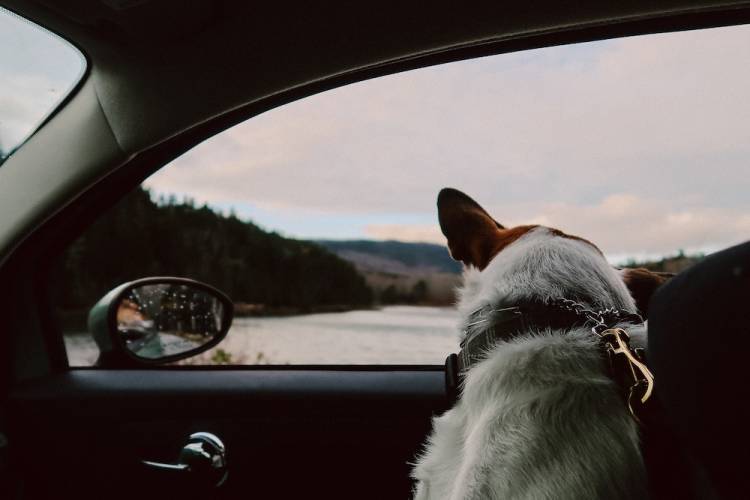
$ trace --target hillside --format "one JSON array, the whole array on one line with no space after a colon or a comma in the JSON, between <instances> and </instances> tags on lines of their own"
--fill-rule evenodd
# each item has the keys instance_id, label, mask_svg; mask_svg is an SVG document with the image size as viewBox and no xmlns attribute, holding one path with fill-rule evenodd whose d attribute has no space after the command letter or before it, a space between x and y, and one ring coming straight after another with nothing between
<instances>
[{"instance_id":1,"label":"hillside","mask_svg":"<svg viewBox=\"0 0 750 500\"><path fill-rule=\"evenodd\" d=\"M154 202L148 191L137 189L106 213L67 249L58 265L55 280L58 285L55 301L61 308L71 310L88 308L107 291L120 283L147 276L184 276L206 282L224 291L237 303L255 304L255 310L297 312L325 309L369 306L372 302L372 292L354 266L314 243L284 238L275 233L265 231L252 223L218 213L205 206L198 207L189 202L179 204L173 199Z\"/></svg>"},{"instance_id":2,"label":"hillside","mask_svg":"<svg viewBox=\"0 0 750 500\"><path fill-rule=\"evenodd\" d=\"M681 251L673 256L668 256L658 260L644 261L640 261L630 260L620 267L634 268L641 267L656 272L678 273L686 269L701 260L704 256L704 254L687 255Z\"/></svg>"},{"instance_id":3,"label":"hillside","mask_svg":"<svg viewBox=\"0 0 750 500\"><path fill-rule=\"evenodd\" d=\"M461 265L451 259L445 246L423 243L411 243L395 241L376 241L362 240L340 241L323 240L319 243L342 258L352 263L365 278L368 285L374 292L376 301L383 304L394 303L417 303L435 305L448 305L455 302L455 289L460 283ZM654 271L678 273L701 259L703 255L686 255L679 251L676 255L668 256L658 260L642 261L631 260L618 267L643 267Z\"/></svg>"},{"instance_id":4,"label":"hillside","mask_svg":"<svg viewBox=\"0 0 750 500\"><path fill-rule=\"evenodd\" d=\"M358 269L402 274L423 274L439 272L456 273L461 273L461 264L451 258L445 246L427 243L413 243L394 241L348 240L349 241L321 240L317 242L329 250L357 265Z\"/></svg>"},{"instance_id":5,"label":"hillside","mask_svg":"<svg viewBox=\"0 0 750 500\"><path fill-rule=\"evenodd\" d=\"M352 263L365 278L368 285L374 292L376 301L383 304L404 303L431 305L452 305L455 301L455 289L460 283L461 264L451 259L445 246L426 243L412 243L396 241L381 241L359 240L341 241L323 240L317 242L342 258Z\"/></svg>"}]
</instances>

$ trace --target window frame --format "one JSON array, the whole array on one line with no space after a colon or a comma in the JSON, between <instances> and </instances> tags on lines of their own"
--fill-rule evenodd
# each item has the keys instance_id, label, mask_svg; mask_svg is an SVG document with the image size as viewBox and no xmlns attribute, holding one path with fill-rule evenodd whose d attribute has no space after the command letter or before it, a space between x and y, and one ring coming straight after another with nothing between
<instances>
[{"instance_id":1,"label":"window frame","mask_svg":"<svg viewBox=\"0 0 750 500\"><path fill-rule=\"evenodd\" d=\"M52 372L84 369L102 369L97 367L77 367L69 365L61 328L47 290L53 261L101 215L108 210L155 172L194 147L221 132L267 111L324 91L373 78L446 63L547 47L621 38L633 36L750 24L750 8L733 8L708 12L699 11L653 18L621 20L595 26L576 27L477 44L460 45L449 49L377 64L283 91L260 101L253 102L190 128L136 155L95 183L64 207L37 229L20 245L3 266L7 266L18 260L33 269L33 286L38 316L40 320ZM441 370L442 365L395 365L312 364L308 365L232 365L158 366L159 370L229 370L233 369L266 370L337 370L342 371L403 369L417 371ZM86 81L92 67L84 51L77 47L86 59L86 71L75 88L45 120L39 129L70 101Z\"/></svg>"}]
</instances>

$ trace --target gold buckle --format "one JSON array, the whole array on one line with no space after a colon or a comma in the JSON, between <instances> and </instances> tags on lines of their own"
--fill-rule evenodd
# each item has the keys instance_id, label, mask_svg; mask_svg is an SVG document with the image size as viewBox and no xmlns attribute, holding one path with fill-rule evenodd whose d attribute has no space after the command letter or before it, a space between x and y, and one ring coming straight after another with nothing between
<instances>
[{"instance_id":1,"label":"gold buckle","mask_svg":"<svg viewBox=\"0 0 750 500\"><path fill-rule=\"evenodd\" d=\"M627 395L626 400L630 411L634 418L640 423L638 414L653 394L654 377L637 352L632 349L629 344L629 336L626 331L621 328L611 328L601 332L600 337L607 352L614 377L623 389L627 389Z\"/></svg>"}]
</instances>

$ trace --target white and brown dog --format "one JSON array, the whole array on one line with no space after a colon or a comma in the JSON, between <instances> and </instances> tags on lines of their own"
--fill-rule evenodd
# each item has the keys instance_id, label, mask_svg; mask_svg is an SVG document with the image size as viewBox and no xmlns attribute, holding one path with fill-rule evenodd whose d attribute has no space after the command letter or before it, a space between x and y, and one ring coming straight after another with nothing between
<instances>
[{"instance_id":1,"label":"white and brown dog","mask_svg":"<svg viewBox=\"0 0 750 500\"><path fill-rule=\"evenodd\" d=\"M647 497L647 481L639 444L639 430L614 382L608 376L598 342L587 327L567 329L533 328L497 342L465 375L460 396L454 407L433 420L433 431L411 475L417 480L416 499L638 499ZM562 297L572 298L593 309L613 308L629 312L644 311L649 294L666 278L644 270L619 271L610 266L600 250L588 241L542 226L503 227L473 200L456 189L443 189L438 196L439 222L453 257L467 265L458 305L463 320L461 331L466 331L476 311L533 301L544 302ZM630 328L633 345L645 343L645 327ZM639 295L632 296L628 283Z\"/></svg>"}]
</instances>

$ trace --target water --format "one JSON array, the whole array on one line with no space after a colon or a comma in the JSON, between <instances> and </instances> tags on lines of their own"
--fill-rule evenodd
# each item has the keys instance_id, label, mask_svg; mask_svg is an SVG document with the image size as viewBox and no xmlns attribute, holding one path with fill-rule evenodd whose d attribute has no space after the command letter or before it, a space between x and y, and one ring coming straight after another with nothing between
<instances>
[{"instance_id":1,"label":"water","mask_svg":"<svg viewBox=\"0 0 750 500\"><path fill-rule=\"evenodd\" d=\"M392 306L376 310L356 311L267 318L236 318L228 335L218 346L209 351L189 360L188 364L214 364L218 362L230 364L442 364L449 353L457 351L458 339L457 329L458 315L454 308L443 308L407 306ZM91 366L99 353L89 334L77 334L64 337L71 366Z\"/></svg>"}]
</instances>

